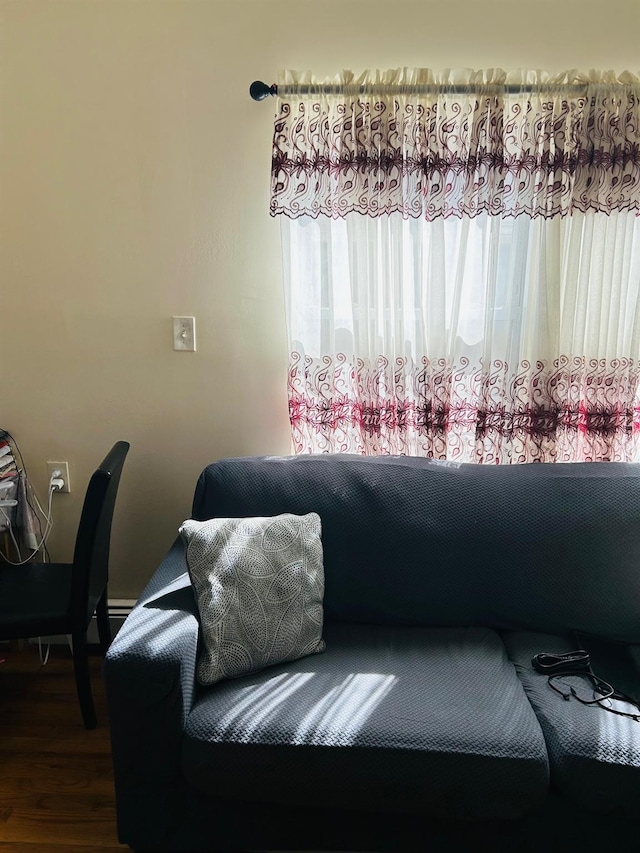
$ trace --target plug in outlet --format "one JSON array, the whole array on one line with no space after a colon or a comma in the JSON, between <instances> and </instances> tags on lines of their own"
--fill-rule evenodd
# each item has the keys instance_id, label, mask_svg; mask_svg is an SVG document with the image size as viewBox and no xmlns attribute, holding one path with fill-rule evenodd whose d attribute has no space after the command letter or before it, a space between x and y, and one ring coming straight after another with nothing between
<instances>
[{"instance_id":1,"label":"plug in outlet","mask_svg":"<svg viewBox=\"0 0 640 853\"><path fill-rule=\"evenodd\" d=\"M54 461L48 461L47 466L48 480L47 487L52 480L54 472L61 472L55 476L62 480L63 484L62 488L55 490L58 492L70 493L70 483L68 462L64 461L60 462Z\"/></svg>"}]
</instances>

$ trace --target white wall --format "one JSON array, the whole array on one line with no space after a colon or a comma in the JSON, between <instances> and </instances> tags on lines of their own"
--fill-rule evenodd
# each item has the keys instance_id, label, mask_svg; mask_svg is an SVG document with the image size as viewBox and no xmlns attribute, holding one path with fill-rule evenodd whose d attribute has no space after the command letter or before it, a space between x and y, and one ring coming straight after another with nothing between
<instances>
[{"instance_id":1,"label":"white wall","mask_svg":"<svg viewBox=\"0 0 640 853\"><path fill-rule=\"evenodd\" d=\"M111 596L136 597L188 514L196 477L207 463L223 456L290 452L285 385L287 357L283 311L278 223L267 214L274 101L253 103L247 93L254 78L273 83L280 67L331 75L345 68L444 67L640 70L640 4L635 0L490 0L451 0L447 3L365 0L0 0L0 424L18 439L35 485L44 493L46 459L70 461L73 493L54 497L56 523L50 542L53 558L69 559L87 477L115 439L126 438L133 445L123 478L113 538ZM177 313L197 317L198 352L173 352L170 317Z\"/></svg>"}]
</instances>

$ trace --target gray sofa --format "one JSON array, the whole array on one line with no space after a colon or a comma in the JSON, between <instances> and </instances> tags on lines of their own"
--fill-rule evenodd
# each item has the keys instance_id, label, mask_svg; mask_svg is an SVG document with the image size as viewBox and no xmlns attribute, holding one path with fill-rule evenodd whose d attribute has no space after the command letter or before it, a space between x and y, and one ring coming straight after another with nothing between
<instances>
[{"instance_id":1,"label":"gray sofa","mask_svg":"<svg viewBox=\"0 0 640 853\"><path fill-rule=\"evenodd\" d=\"M315 513L321 516L325 574L324 621L325 652L204 688L195 681L200 628L181 541L177 539L110 647L104 670L110 715L120 840L139 851L288 850L466 850L520 851L640 849L640 721L579 702L570 689L585 697L584 679L559 678L557 693L531 663L538 652L560 654L586 646L596 673L640 700L640 466L620 463L541 464L504 466L461 465L411 458L327 455L226 459L206 467L195 489L193 519ZM632 704L610 701L610 706L633 714Z\"/></svg>"}]
</instances>

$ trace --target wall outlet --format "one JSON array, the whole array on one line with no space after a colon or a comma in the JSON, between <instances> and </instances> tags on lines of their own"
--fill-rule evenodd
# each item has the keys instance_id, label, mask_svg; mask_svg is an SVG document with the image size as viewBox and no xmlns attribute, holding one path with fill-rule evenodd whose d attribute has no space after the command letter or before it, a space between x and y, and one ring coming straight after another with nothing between
<instances>
[{"instance_id":1,"label":"wall outlet","mask_svg":"<svg viewBox=\"0 0 640 853\"><path fill-rule=\"evenodd\" d=\"M177 351L196 351L195 325L195 317L181 316L173 316L173 348Z\"/></svg>"},{"instance_id":2,"label":"wall outlet","mask_svg":"<svg viewBox=\"0 0 640 853\"><path fill-rule=\"evenodd\" d=\"M58 492L70 493L70 483L68 462L64 461L47 461L47 474L48 472L47 489L54 471L60 471L58 477L64 481L62 489L55 491Z\"/></svg>"}]
</instances>

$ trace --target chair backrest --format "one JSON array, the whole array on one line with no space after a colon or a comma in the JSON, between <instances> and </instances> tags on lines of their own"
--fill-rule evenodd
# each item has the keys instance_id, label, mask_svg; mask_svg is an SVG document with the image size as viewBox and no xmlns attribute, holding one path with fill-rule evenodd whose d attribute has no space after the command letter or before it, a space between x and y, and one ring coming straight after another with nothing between
<instances>
[{"instance_id":1,"label":"chair backrest","mask_svg":"<svg viewBox=\"0 0 640 853\"><path fill-rule=\"evenodd\" d=\"M70 615L77 629L86 628L107 585L111 528L116 497L123 465L130 446L128 442L119 441L112 448L90 479L83 506L76 539L73 562Z\"/></svg>"}]
</instances>

